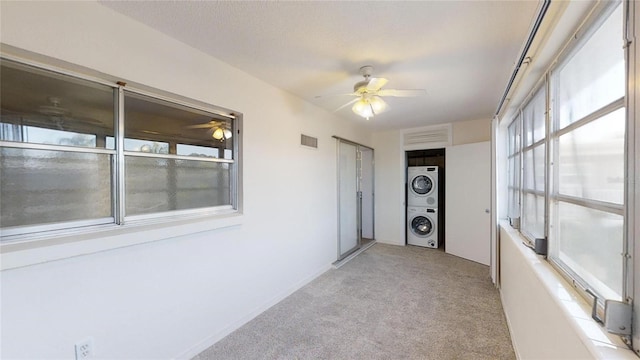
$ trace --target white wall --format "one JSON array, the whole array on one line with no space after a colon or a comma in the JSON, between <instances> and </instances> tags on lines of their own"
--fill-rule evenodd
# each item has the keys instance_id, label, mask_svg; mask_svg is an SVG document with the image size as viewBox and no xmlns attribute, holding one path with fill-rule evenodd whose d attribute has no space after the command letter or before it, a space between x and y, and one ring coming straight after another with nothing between
<instances>
[{"instance_id":1,"label":"white wall","mask_svg":"<svg viewBox=\"0 0 640 360\"><path fill-rule=\"evenodd\" d=\"M336 174L334 134L365 144L371 145L371 135L365 130L338 119L331 114L254 78L247 74L93 2L0 2L1 39L5 51L13 52L15 47L70 63L75 70L92 69L113 78L142 84L241 112L244 116L244 208L243 225L4 271L2 271L1 358L74 358L73 343L88 336L95 338L95 355L100 358L160 358L187 357L193 355L328 268L336 258ZM300 132L319 137L319 149L315 151L299 147Z\"/></svg>"},{"instance_id":2,"label":"white wall","mask_svg":"<svg viewBox=\"0 0 640 360\"><path fill-rule=\"evenodd\" d=\"M458 145L489 141L491 140L491 119L480 119L456 122L452 123L452 141L453 145Z\"/></svg>"},{"instance_id":3,"label":"white wall","mask_svg":"<svg viewBox=\"0 0 640 360\"><path fill-rule=\"evenodd\" d=\"M373 146L375 150L375 230L376 240L383 243L399 245L405 245L405 239L405 162L401 144L400 130L390 130L392 131L377 132L373 134Z\"/></svg>"}]
</instances>

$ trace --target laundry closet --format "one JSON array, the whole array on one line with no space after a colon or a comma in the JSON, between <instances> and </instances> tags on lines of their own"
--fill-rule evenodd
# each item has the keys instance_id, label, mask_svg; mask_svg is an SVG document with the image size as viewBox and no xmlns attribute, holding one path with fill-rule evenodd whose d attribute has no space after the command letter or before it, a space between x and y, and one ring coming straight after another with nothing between
<instances>
[{"instance_id":1,"label":"laundry closet","mask_svg":"<svg viewBox=\"0 0 640 360\"><path fill-rule=\"evenodd\" d=\"M406 244L445 251L445 245L445 148L439 149L414 150L405 152L407 166L405 175L406 183L405 190L406 218Z\"/></svg>"}]
</instances>

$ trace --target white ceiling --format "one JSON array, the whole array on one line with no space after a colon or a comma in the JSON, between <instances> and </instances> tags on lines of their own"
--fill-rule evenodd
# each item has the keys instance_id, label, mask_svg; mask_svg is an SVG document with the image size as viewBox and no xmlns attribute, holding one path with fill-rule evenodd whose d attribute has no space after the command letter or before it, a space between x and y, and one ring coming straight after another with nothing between
<instances>
[{"instance_id":1,"label":"white ceiling","mask_svg":"<svg viewBox=\"0 0 640 360\"><path fill-rule=\"evenodd\" d=\"M331 111L350 100L348 96L325 96L352 92L354 83L362 79L357 70L364 65L374 65L374 77L383 77L389 80L384 89L427 89L427 95L419 98L385 98L391 109L366 122L376 130L413 127L439 123L491 118L495 112L538 10L539 0L503 1L298 1L292 2L256 1L100 1L104 5L203 51L256 77ZM335 113L343 118L366 123L347 107ZM253 96L251 89L247 89L247 96Z\"/></svg>"}]
</instances>

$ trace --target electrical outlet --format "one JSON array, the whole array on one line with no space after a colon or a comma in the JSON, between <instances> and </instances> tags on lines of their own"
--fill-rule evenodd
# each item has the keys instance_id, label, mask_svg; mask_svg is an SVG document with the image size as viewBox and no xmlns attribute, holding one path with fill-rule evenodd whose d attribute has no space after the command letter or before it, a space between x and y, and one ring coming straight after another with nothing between
<instances>
[{"instance_id":1,"label":"electrical outlet","mask_svg":"<svg viewBox=\"0 0 640 360\"><path fill-rule=\"evenodd\" d=\"M82 360L89 359L93 358L94 352L93 338L87 338L75 344L75 350L76 360Z\"/></svg>"}]
</instances>

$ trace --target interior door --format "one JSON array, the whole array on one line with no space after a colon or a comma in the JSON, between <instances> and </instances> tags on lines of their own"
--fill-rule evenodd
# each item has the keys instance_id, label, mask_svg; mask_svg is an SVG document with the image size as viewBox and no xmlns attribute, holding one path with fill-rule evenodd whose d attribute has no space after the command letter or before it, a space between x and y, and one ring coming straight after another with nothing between
<instances>
[{"instance_id":1,"label":"interior door","mask_svg":"<svg viewBox=\"0 0 640 360\"><path fill-rule=\"evenodd\" d=\"M338 143L338 181L339 185L338 198L338 219L339 233L338 260L341 260L359 248L361 240L361 235L359 229L359 219L361 211L360 194L358 190L358 150L356 145L339 140Z\"/></svg>"},{"instance_id":2,"label":"interior door","mask_svg":"<svg viewBox=\"0 0 640 360\"><path fill-rule=\"evenodd\" d=\"M461 257L490 266L490 228L491 180L490 141L470 144L447 147L446 152L447 171L445 183L446 213L445 218L446 252Z\"/></svg>"}]
</instances>

